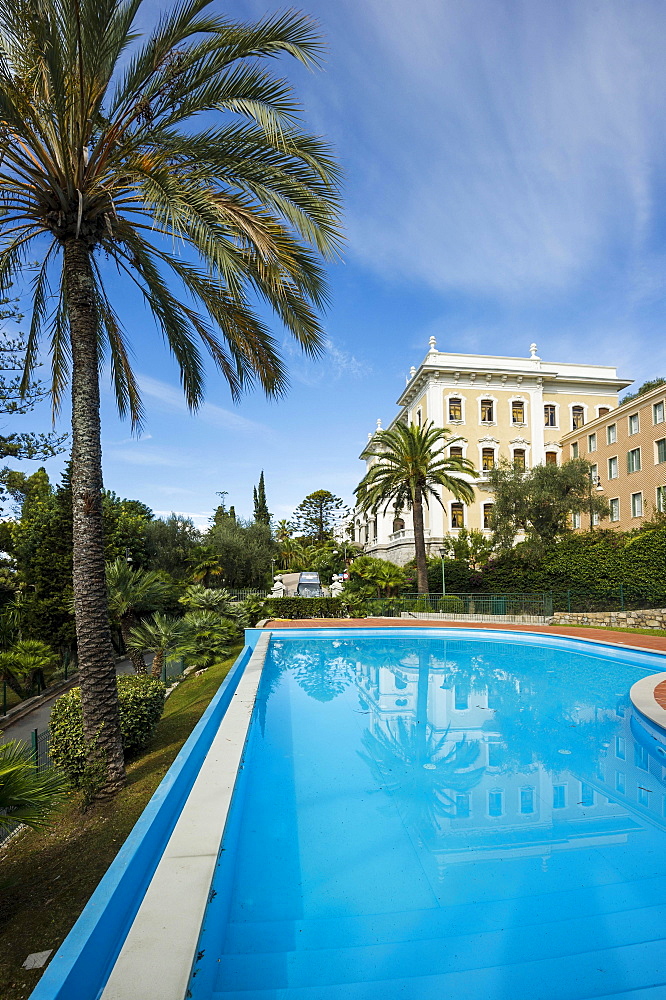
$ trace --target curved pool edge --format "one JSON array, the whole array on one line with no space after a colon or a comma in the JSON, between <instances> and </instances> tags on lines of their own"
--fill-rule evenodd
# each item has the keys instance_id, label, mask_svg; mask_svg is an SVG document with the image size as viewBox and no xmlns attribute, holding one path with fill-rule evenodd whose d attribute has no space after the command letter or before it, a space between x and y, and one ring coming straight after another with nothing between
<instances>
[{"instance_id":1,"label":"curved pool edge","mask_svg":"<svg viewBox=\"0 0 666 1000\"><path fill-rule=\"evenodd\" d=\"M254 648L245 645L201 718L181 749L69 933L52 959L30 996L30 1000L68 1000L99 997L141 904L147 887L158 865L181 811Z\"/></svg>"}]
</instances>

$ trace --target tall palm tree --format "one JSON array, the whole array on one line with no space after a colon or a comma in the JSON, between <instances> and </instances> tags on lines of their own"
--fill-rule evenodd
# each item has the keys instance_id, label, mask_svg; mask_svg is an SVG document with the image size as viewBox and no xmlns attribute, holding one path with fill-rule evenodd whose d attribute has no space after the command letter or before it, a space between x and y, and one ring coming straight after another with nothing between
<instances>
[{"instance_id":1,"label":"tall palm tree","mask_svg":"<svg viewBox=\"0 0 666 1000\"><path fill-rule=\"evenodd\" d=\"M107 356L119 410L140 425L143 409L129 358L128 340L105 283L107 272L136 285L179 365L186 401L193 410L202 402L204 384L202 344L228 382L233 398L256 381L270 397L286 390L286 372L276 342L252 303L263 299L310 356L322 352L323 338L317 312L327 300L321 258L338 249L338 170L325 142L302 131L290 87L260 62L284 53L311 67L322 49L312 22L294 11L268 16L251 25L235 23L213 10L211 0L181 0L162 16L150 37L139 45L135 26L143 0L5 0L0 10L0 295L19 277L27 261L39 261L31 285L32 304L24 384L27 388L43 329L49 333L53 403L58 408L70 377L72 406L73 582L85 736L89 749L107 762L107 780L102 794L111 794L125 779L104 569L99 371Z\"/></svg>"},{"instance_id":2,"label":"tall palm tree","mask_svg":"<svg viewBox=\"0 0 666 1000\"><path fill-rule=\"evenodd\" d=\"M118 625L136 674L147 672L142 653L130 648L128 642L131 629L137 626L142 616L154 611L163 609L168 600L171 588L156 571L147 571L130 567L124 558L120 557L106 566L110 616Z\"/></svg>"},{"instance_id":3,"label":"tall palm tree","mask_svg":"<svg viewBox=\"0 0 666 1000\"><path fill-rule=\"evenodd\" d=\"M421 427L399 423L389 429L377 432L365 454L376 459L355 491L359 507L375 514L383 507L385 513L391 505L398 511L411 510L413 518L418 593L428 594L426 551L424 533L424 507L432 497L445 509L442 498L436 487L442 488L464 503L472 503L475 491L463 476L476 478L478 474L469 460L446 454L444 448L461 438L451 437L449 429L436 427L432 421Z\"/></svg>"}]
</instances>

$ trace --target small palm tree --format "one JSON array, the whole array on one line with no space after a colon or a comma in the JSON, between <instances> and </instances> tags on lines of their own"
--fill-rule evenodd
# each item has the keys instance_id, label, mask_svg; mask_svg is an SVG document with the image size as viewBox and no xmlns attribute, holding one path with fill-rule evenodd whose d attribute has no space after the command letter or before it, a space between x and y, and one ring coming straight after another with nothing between
<instances>
[{"instance_id":1,"label":"small palm tree","mask_svg":"<svg viewBox=\"0 0 666 1000\"><path fill-rule=\"evenodd\" d=\"M69 786L66 776L61 772L53 768L37 773L33 754L27 745L15 740L0 745L0 831L11 829L19 822L36 828L45 825L47 812L55 807L67 794Z\"/></svg>"},{"instance_id":2,"label":"small palm tree","mask_svg":"<svg viewBox=\"0 0 666 1000\"><path fill-rule=\"evenodd\" d=\"M235 23L213 9L212 0L182 0L163 13L149 38L140 45L137 22L149 16L136 0L5 0L0 11L0 296L21 276L27 261L39 261L31 285L30 328L23 385L27 390L42 331L48 333L53 374L52 395L56 411L71 380L72 426L73 584L85 738L90 758L105 760L108 778L100 794L113 794L125 780L113 648L108 617L104 556L99 372L108 356L119 411L141 424L142 407L125 332L112 302L106 277L125 279L137 288L179 365L186 402L195 411L205 392L202 347L223 374L234 398L257 382L268 396L279 397L288 387L283 357L255 302L267 305L306 353L317 357L324 348L318 312L327 301L322 259L337 252L339 241L338 169L325 142L302 131L289 84L260 65L284 53L312 67L322 51L319 35L309 20L293 10L266 17L251 25Z\"/></svg>"},{"instance_id":3,"label":"small palm tree","mask_svg":"<svg viewBox=\"0 0 666 1000\"><path fill-rule=\"evenodd\" d=\"M427 566L424 530L424 507L432 497L444 508L444 504L436 486L445 489L457 499L468 504L474 500L474 489L464 476L477 478L478 474L469 460L446 454L444 448L461 439L451 437L447 428L436 428L432 421L421 427L399 423L392 428L377 432L365 454L376 459L355 491L359 507L375 514L383 507L385 513L391 505L397 510L412 510L413 519L418 593L428 594Z\"/></svg>"},{"instance_id":4,"label":"small palm tree","mask_svg":"<svg viewBox=\"0 0 666 1000\"><path fill-rule=\"evenodd\" d=\"M113 563L107 564L106 573L109 596L109 611L112 619L118 626L136 673L146 673L145 661L142 654L128 646L129 632L137 626L142 616L163 608L168 600L171 588L156 571L147 571L130 567L124 558L119 557Z\"/></svg>"},{"instance_id":5,"label":"small palm tree","mask_svg":"<svg viewBox=\"0 0 666 1000\"><path fill-rule=\"evenodd\" d=\"M152 677L158 679L160 678L165 660L171 659L178 655L184 645L190 637L190 628L184 619L176 618L156 612L152 616L130 630L128 637L128 648L141 654L147 652L153 654Z\"/></svg>"},{"instance_id":6,"label":"small palm tree","mask_svg":"<svg viewBox=\"0 0 666 1000\"><path fill-rule=\"evenodd\" d=\"M46 686L45 671L57 664L57 656L47 644L37 640L21 640L6 652L0 653L0 678L22 699L28 697L32 691L36 682L41 689Z\"/></svg>"},{"instance_id":7,"label":"small palm tree","mask_svg":"<svg viewBox=\"0 0 666 1000\"><path fill-rule=\"evenodd\" d=\"M187 637L179 647L179 652L185 655L187 663L199 667L206 667L228 655L234 643L238 641L239 633L235 623L224 618L212 610L196 610L188 612L183 621L187 628Z\"/></svg>"},{"instance_id":8,"label":"small palm tree","mask_svg":"<svg viewBox=\"0 0 666 1000\"><path fill-rule=\"evenodd\" d=\"M235 617L239 610L239 606L226 589L215 589L207 588L199 584L189 585L184 594L178 601L190 611L213 611L219 616L231 618Z\"/></svg>"}]
</instances>

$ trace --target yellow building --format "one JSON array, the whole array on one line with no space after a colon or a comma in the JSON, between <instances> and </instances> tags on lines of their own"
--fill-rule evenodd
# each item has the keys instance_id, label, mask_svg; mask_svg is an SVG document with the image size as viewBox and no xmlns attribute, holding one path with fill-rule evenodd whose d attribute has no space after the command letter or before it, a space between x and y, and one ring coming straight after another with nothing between
<instances>
[{"instance_id":1,"label":"yellow building","mask_svg":"<svg viewBox=\"0 0 666 1000\"><path fill-rule=\"evenodd\" d=\"M662 385L620 406L610 414L602 414L583 428L573 429L562 438L565 460L577 457L585 458L593 464L592 473L594 488L606 496L610 507L610 519L603 522L604 526L623 531L638 527L656 511L666 512L666 385ZM574 530L589 530L591 518L574 514Z\"/></svg>"},{"instance_id":2,"label":"yellow building","mask_svg":"<svg viewBox=\"0 0 666 1000\"><path fill-rule=\"evenodd\" d=\"M437 350L435 338L431 336L429 350L420 367L411 369L406 386L397 403L399 409L390 426L400 421L422 425L431 420L439 427L446 427L461 439L450 445L450 451L470 459L482 477L472 481L477 493L473 505L462 505L444 490L442 494L443 507L432 501L425 513L426 541L430 552L437 554L443 538L465 527L488 530L493 497L484 488L484 474L502 458L531 469L535 464L564 461L561 442L564 434L604 417L618 405L618 392L631 383L630 379L619 379L615 367L547 362L538 357L536 344L531 344L529 357L522 358L444 353ZM390 512L371 517L356 510L354 517L354 539L363 545L366 554L403 564L414 557L413 528L409 511ZM360 457L369 465L373 461L364 449Z\"/></svg>"}]
</instances>

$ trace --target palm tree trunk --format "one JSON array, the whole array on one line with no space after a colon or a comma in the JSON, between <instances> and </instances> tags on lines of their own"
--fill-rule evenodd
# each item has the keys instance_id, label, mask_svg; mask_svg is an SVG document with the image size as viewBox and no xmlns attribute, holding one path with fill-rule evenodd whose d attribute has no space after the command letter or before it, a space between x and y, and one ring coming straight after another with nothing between
<instances>
[{"instance_id":1,"label":"palm tree trunk","mask_svg":"<svg viewBox=\"0 0 666 1000\"><path fill-rule=\"evenodd\" d=\"M64 266L72 358L72 494L73 516L73 590L85 740L91 756L104 759L108 777L99 795L113 795L124 783L125 776L118 704L115 660L109 623L105 566L102 503L101 439L97 323L94 282L88 246L81 240L71 240L64 244Z\"/></svg>"},{"instance_id":2,"label":"palm tree trunk","mask_svg":"<svg viewBox=\"0 0 666 1000\"><path fill-rule=\"evenodd\" d=\"M417 575L417 588L418 594L428 594L427 565L424 532L424 521L422 496L419 490L414 498L412 511L413 517L415 552Z\"/></svg>"},{"instance_id":3,"label":"palm tree trunk","mask_svg":"<svg viewBox=\"0 0 666 1000\"><path fill-rule=\"evenodd\" d=\"M161 677L165 653L165 649L159 649L155 651L152 666L151 676L156 679L160 679Z\"/></svg>"},{"instance_id":4,"label":"palm tree trunk","mask_svg":"<svg viewBox=\"0 0 666 1000\"><path fill-rule=\"evenodd\" d=\"M130 648L130 630L139 624L139 619L134 615L125 615L120 620L120 629L125 647L126 652L134 668L136 674L146 674L147 670L143 652Z\"/></svg>"}]
</instances>

